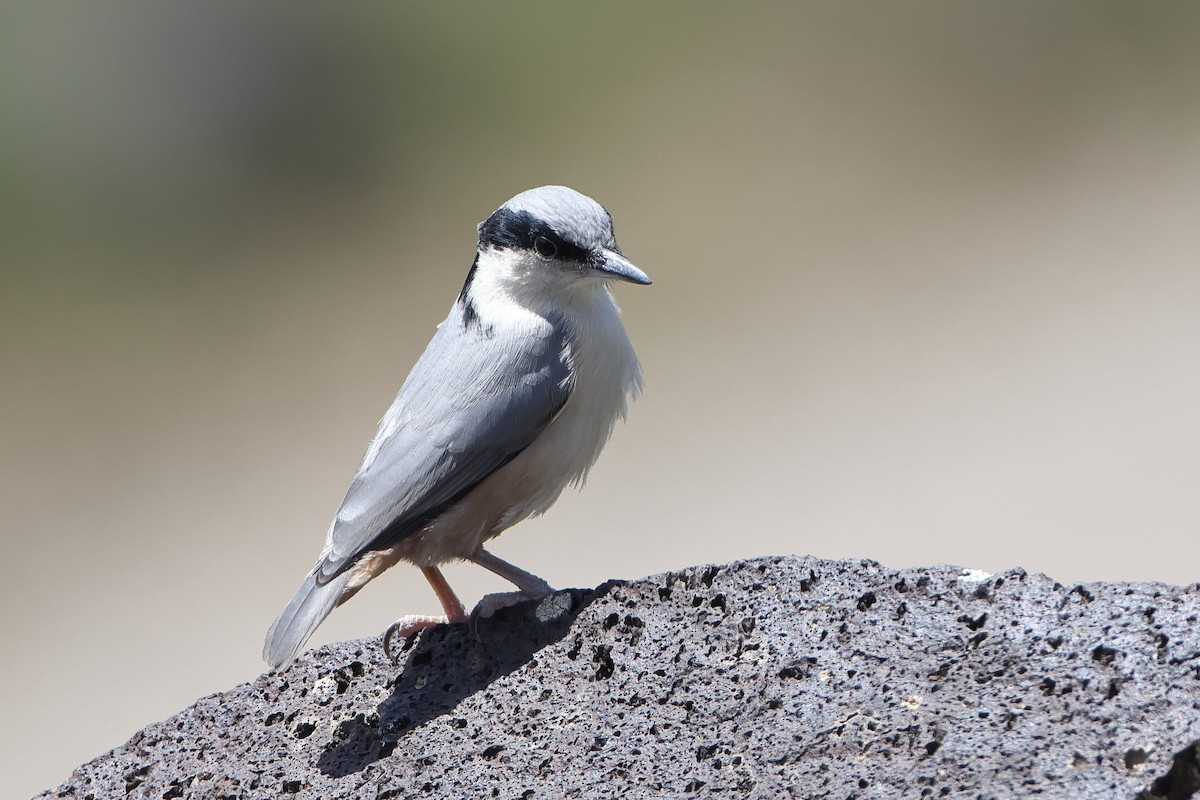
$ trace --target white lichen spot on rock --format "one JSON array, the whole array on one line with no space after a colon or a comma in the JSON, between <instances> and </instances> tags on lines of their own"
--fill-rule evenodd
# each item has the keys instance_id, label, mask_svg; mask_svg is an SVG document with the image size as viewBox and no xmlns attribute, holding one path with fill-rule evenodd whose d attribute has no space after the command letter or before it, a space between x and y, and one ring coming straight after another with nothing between
<instances>
[{"instance_id":1,"label":"white lichen spot on rock","mask_svg":"<svg viewBox=\"0 0 1200 800\"><path fill-rule=\"evenodd\" d=\"M983 582L991 577L993 573L975 569L963 569L960 574L959 580L964 582L973 583Z\"/></svg>"},{"instance_id":2,"label":"white lichen spot on rock","mask_svg":"<svg viewBox=\"0 0 1200 800\"><path fill-rule=\"evenodd\" d=\"M572 603L571 593L567 592L557 592L544 597L535 609L535 616L539 622L545 623L557 620L570 611Z\"/></svg>"},{"instance_id":3,"label":"white lichen spot on rock","mask_svg":"<svg viewBox=\"0 0 1200 800\"><path fill-rule=\"evenodd\" d=\"M310 694L316 703L323 706L328 704L337 695L337 680L331 675L327 675L318 679L314 684Z\"/></svg>"}]
</instances>

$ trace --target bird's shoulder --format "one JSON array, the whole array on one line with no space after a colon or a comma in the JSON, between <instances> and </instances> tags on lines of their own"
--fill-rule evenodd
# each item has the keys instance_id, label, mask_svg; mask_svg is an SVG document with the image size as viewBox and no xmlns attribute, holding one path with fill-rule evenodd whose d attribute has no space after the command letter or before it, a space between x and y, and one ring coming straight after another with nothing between
<instances>
[{"instance_id":1,"label":"bird's shoulder","mask_svg":"<svg viewBox=\"0 0 1200 800\"><path fill-rule=\"evenodd\" d=\"M385 414L358 471L359 476L369 470L381 450L399 440L419 439L437 448L462 440L462 428L490 428L500 420L511 426L522 415L536 420L546 415L546 406L557 408L564 403L573 383L569 323L562 319L514 310L501 315L489 313L485 319L474 319L467 303L459 300L439 327Z\"/></svg>"}]
</instances>

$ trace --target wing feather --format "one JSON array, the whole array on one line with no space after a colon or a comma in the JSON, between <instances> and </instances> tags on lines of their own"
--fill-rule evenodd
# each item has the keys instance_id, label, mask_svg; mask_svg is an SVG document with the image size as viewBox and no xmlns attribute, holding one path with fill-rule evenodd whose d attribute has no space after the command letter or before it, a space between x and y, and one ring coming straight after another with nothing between
<instances>
[{"instance_id":1,"label":"wing feather","mask_svg":"<svg viewBox=\"0 0 1200 800\"><path fill-rule=\"evenodd\" d=\"M534 441L568 400L571 380L565 325L560 321L536 319L517 335L499 336L470 315L461 300L442 324L398 393L353 479L329 533L326 546L315 572L318 583L328 582L348 568L364 552L389 547L420 528Z\"/></svg>"}]
</instances>

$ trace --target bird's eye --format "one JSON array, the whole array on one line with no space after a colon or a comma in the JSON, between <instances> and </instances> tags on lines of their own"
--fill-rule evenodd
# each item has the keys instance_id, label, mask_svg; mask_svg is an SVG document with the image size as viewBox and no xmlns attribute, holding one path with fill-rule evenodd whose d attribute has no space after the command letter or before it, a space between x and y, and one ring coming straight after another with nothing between
<instances>
[{"instance_id":1,"label":"bird's eye","mask_svg":"<svg viewBox=\"0 0 1200 800\"><path fill-rule=\"evenodd\" d=\"M554 258L558 253L558 248L556 244L546 236L540 235L534 239L533 245L536 251L542 256L546 258Z\"/></svg>"}]
</instances>

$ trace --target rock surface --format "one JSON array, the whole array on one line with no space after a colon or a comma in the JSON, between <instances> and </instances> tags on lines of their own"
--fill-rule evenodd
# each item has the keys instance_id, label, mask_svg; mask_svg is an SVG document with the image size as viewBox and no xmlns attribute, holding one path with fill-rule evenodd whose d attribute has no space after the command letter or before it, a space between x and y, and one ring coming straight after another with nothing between
<instances>
[{"instance_id":1,"label":"rock surface","mask_svg":"<svg viewBox=\"0 0 1200 800\"><path fill-rule=\"evenodd\" d=\"M697 796L835 798L1188 798L1196 791L1200 718L1200 587L1115 583L1065 586L1018 569L989 576L946 567L892 571L877 564L784 556L707 567L567 592L502 611L477 626L436 627L411 640L398 665L385 660L376 639L345 642L309 652L287 670L209 697L83 766L46 798L521 798Z\"/></svg>"}]
</instances>

